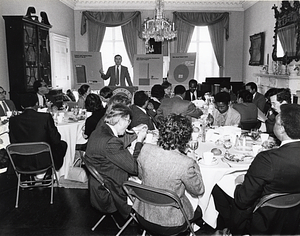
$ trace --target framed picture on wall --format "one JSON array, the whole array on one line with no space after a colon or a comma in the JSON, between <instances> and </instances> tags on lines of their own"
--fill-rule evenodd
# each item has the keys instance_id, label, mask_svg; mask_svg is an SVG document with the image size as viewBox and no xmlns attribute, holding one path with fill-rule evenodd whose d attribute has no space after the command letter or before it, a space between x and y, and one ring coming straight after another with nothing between
<instances>
[{"instance_id":1,"label":"framed picture on wall","mask_svg":"<svg viewBox=\"0 0 300 236\"><path fill-rule=\"evenodd\" d=\"M250 55L249 65L255 66L259 65L263 65L264 59L264 32L260 32L262 33L255 34L251 36L250 37L250 47L249 51Z\"/></svg>"}]
</instances>

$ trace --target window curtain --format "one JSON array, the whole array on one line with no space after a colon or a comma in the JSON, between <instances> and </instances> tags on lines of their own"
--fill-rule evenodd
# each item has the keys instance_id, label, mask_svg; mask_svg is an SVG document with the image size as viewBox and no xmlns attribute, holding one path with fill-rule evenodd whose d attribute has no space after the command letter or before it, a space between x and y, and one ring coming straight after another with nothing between
<instances>
[{"instance_id":1,"label":"window curtain","mask_svg":"<svg viewBox=\"0 0 300 236\"><path fill-rule=\"evenodd\" d=\"M229 13L212 13L190 12L174 12L173 15L174 19L177 29L177 46L175 46L177 53L186 53L191 40L195 25L196 26L208 26L209 31L214 51L220 70L220 75L224 74L223 73L224 59L224 34L227 41L229 37Z\"/></svg>"},{"instance_id":2,"label":"window curtain","mask_svg":"<svg viewBox=\"0 0 300 236\"><path fill-rule=\"evenodd\" d=\"M291 24L291 25L278 29L278 36L283 48L284 53L287 53L287 56L295 56L296 54L296 47L297 37L296 30L296 26L295 24Z\"/></svg>"},{"instance_id":3,"label":"window curtain","mask_svg":"<svg viewBox=\"0 0 300 236\"><path fill-rule=\"evenodd\" d=\"M131 63L133 66L133 60L134 56L137 52L137 38L140 33L141 29L141 16L139 11L133 12L97 12L85 11L82 13L81 30L81 35L85 34L88 28L88 51L100 51L103 40L105 33L106 27L112 27L121 26L123 38L126 50L128 54Z\"/></svg>"}]
</instances>

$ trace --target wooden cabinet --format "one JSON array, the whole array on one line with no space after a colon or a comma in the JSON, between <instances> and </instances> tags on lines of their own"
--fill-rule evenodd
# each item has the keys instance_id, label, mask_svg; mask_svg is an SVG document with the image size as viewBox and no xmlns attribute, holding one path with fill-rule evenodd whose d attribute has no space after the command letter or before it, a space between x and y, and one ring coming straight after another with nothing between
<instances>
[{"instance_id":1,"label":"wooden cabinet","mask_svg":"<svg viewBox=\"0 0 300 236\"><path fill-rule=\"evenodd\" d=\"M24 99L25 94L34 92L33 89L33 82L40 79L46 82L50 86L52 85L51 80L50 46L49 45L49 30L52 26L48 24L41 23L35 17L34 19L24 16L3 16L5 21L6 37L8 62L10 93L10 99L13 100L17 108L20 109L20 98Z\"/></svg>"}]
</instances>

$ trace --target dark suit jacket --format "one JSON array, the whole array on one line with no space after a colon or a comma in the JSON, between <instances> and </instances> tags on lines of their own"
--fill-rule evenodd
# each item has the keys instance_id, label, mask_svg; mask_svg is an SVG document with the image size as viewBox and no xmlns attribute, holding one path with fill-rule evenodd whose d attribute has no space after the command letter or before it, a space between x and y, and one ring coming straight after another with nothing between
<instances>
[{"instance_id":1,"label":"dark suit jacket","mask_svg":"<svg viewBox=\"0 0 300 236\"><path fill-rule=\"evenodd\" d=\"M204 93L202 91L198 90L196 90L196 99L197 99L199 98L204 100ZM187 90L185 94L185 96L184 100L192 101L191 100L191 94L190 90Z\"/></svg>"},{"instance_id":2,"label":"dark suit jacket","mask_svg":"<svg viewBox=\"0 0 300 236\"><path fill-rule=\"evenodd\" d=\"M175 96L171 98L167 98L163 99L160 106L157 111L156 119L160 120L162 118L160 117L165 117L172 113L184 115L196 118L199 118L203 113L202 111L195 106L192 102L185 100L184 100L178 95Z\"/></svg>"},{"instance_id":3,"label":"dark suit jacket","mask_svg":"<svg viewBox=\"0 0 300 236\"><path fill-rule=\"evenodd\" d=\"M299 159L300 147L300 141L285 144L280 147L259 153L255 158L246 174L243 184L236 187L234 198L237 207L242 210L241 216L245 216L247 213L247 209L251 209L260 198L271 193L300 193L300 187L299 183L300 175L300 163ZM285 230L291 230L294 226L299 227L300 207L289 209L278 209L265 207L255 212L250 220L250 233L253 234L294 234L291 232ZM282 223L284 217L290 217L290 225L283 231L281 231L283 226Z\"/></svg>"},{"instance_id":4,"label":"dark suit jacket","mask_svg":"<svg viewBox=\"0 0 300 236\"><path fill-rule=\"evenodd\" d=\"M23 113L19 115L11 117L9 121L9 135L11 143L30 142L47 142L51 147L53 154L54 163L57 170L61 167L63 163L63 159L66 152L67 146L66 142L61 141L61 136L56 127L53 119L50 113L42 113L38 112L33 109L25 109Z\"/></svg>"},{"instance_id":5,"label":"dark suit jacket","mask_svg":"<svg viewBox=\"0 0 300 236\"><path fill-rule=\"evenodd\" d=\"M15 111L16 109L14 104L12 100L5 100L7 99L4 100L7 105L11 111ZM0 106L0 116L6 116L6 114L3 109L1 105Z\"/></svg>"},{"instance_id":6,"label":"dark suit jacket","mask_svg":"<svg viewBox=\"0 0 300 236\"><path fill-rule=\"evenodd\" d=\"M111 190L111 195L104 189L103 189L98 181L91 176L89 184L90 194L90 198L92 206L105 213L112 213L118 210L124 218L127 218L130 212L131 208L127 203L127 197L122 187L123 183L128 180L129 175L137 175L138 171L138 167L136 159L142 147L142 143L136 143L135 149L133 155L126 149L136 137L136 134L131 135L126 133L122 138L115 137L110 127L106 124L102 124L101 126L97 126L96 128L89 138L86 151L86 156L104 178L107 186Z\"/></svg>"},{"instance_id":7,"label":"dark suit jacket","mask_svg":"<svg viewBox=\"0 0 300 236\"><path fill-rule=\"evenodd\" d=\"M256 92L255 97L254 97L252 102L263 112L264 112L265 104L266 104L266 100L264 96L265 95L263 95L260 93Z\"/></svg>"},{"instance_id":8,"label":"dark suit jacket","mask_svg":"<svg viewBox=\"0 0 300 236\"><path fill-rule=\"evenodd\" d=\"M154 130L155 128L153 124L152 118L147 114L144 113L140 108L133 104L130 107L132 111L132 120L130 125L131 129L133 127L135 127L141 124L145 124L147 125L149 130Z\"/></svg>"},{"instance_id":9,"label":"dark suit jacket","mask_svg":"<svg viewBox=\"0 0 300 236\"><path fill-rule=\"evenodd\" d=\"M125 80L125 78L129 86L133 86L127 67L121 65L120 82L120 86L126 86ZM110 78L110 82L108 86L116 86L116 79L115 66L110 66L112 67L109 67L106 74L101 76L104 80L108 80L106 79Z\"/></svg>"}]
</instances>

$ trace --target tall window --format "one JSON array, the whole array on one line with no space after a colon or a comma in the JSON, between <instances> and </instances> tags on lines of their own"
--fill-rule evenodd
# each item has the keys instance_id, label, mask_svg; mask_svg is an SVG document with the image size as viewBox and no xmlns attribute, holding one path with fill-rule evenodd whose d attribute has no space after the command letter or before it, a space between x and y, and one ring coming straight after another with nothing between
<instances>
[{"instance_id":1,"label":"tall window","mask_svg":"<svg viewBox=\"0 0 300 236\"><path fill-rule=\"evenodd\" d=\"M105 35L103 41L100 51L101 52L103 68L104 73L106 73L108 68L109 67L115 64L114 60L114 56L118 54L122 56L122 65L123 65L127 67L130 75L132 79L133 77L133 69L126 51L122 35L121 26L117 26L119 27L106 27ZM109 80L105 80L103 84L108 85L109 84Z\"/></svg>"},{"instance_id":2,"label":"tall window","mask_svg":"<svg viewBox=\"0 0 300 236\"><path fill-rule=\"evenodd\" d=\"M197 54L196 58L195 73L195 77L194 77L199 83L204 82L206 77L218 77L219 75L219 69L215 55L213 50L208 28L207 26L196 26L188 49L188 52L196 52Z\"/></svg>"}]
</instances>

